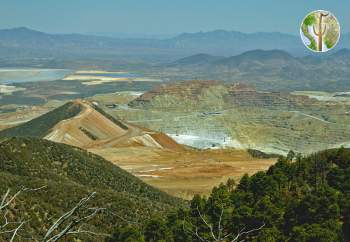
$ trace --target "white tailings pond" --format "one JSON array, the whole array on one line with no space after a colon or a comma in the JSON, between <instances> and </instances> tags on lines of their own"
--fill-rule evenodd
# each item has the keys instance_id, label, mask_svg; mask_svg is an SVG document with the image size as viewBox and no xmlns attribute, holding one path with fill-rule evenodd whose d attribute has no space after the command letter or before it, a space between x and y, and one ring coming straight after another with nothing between
<instances>
[{"instance_id":1,"label":"white tailings pond","mask_svg":"<svg viewBox=\"0 0 350 242\"><path fill-rule=\"evenodd\" d=\"M240 143L237 139L233 139L225 134L221 134L214 136L209 137L204 135L192 134L166 134L179 143L182 144L201 149L213 149L228 148L245 149L249 148L256 149L269 154L275 154L286 155L289 150L281 147L277 147L272 144L267 144L263 146L254 144L244 144Z\"/></svg>"},{"instance_id":2,"label":"white tailings pond","mask_svg":"<svg viewBox=\"0 0 350 242\"><path fill-rule=\"evenodd\" d=\"M244 148L242 144L237 140L233 139L230 137L226 135L220 135L213 137L214 136L209 137L204 135L190 134L166 134L169 136L174 139L178 143L202 149L211 148L222 148L227 147L240 148Z\"/></svg>"}]
</instances>

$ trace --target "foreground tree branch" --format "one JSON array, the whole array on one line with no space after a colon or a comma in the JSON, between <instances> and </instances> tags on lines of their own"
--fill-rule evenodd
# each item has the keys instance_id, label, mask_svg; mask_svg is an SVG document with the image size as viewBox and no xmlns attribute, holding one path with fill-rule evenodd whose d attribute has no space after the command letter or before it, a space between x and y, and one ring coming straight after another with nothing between
<instances>
[{"instance_id":1,"label":"foreground tree branch","mask_svg":"<svg viewBox=\"0 0 350 242\"><path fill-rule=\"evenodd\" d=\"M38 188L33 189L29 188L22 188L15 193L14 195L10 195L11 192L10 189L7 189L6 193L3 195L1 200L0 207L0 213L3 214L2 217L3 221L0 225L0 234L11 234L10 242L14 241L20 230L27 221L9 221L8 217L9 209L10 206L21 193L28 191L37 191L42 189L46 187L47 186L43 186Z\"/></svg>"},{"instance_id":2,"label":"foreground tree branch","mask_svg":"<svg viewBox=\"0 0 350 242\"><path fill-rule=\"evenodd\" d=\"M186 224L186 220L184 218L183 225L183 229L185 233L189 233L197 237L200 241L207 242L213 242L211 241L220 242L228 241L233 242L242 242L246 240L242 239L243 235L244 236L258 231L265 227L265 223L260 226L260 227L248 230L244 228L242 229L236 234L231 233L223 234L224 228L222 225L222 219L224 211L224 208L221 209L220 215L218 223L217 234L215 234L213 227L213 225L208 222L197 207L196 210L197 211L202 223L209 229L209 234L211 238L207 239L200 235L199 230L199 228L191 223L192 222L187 222L189 226L187 228ZM228 240L231 236L232 239Z\"/></svg>"},{"instance_id":3,"label":"foreground tree branch","mask_svg":"<svg viewBox=\"0 0 350 242\"><path fill-rule=\"evenodd\" d=\"M241 237L245 235L247 235L260 230L265 226L265 223L260 226L260 227L246 231L244 230L246 229L241 230L231 242L234 242L243 241L245 240L240 240Z\"/></svg>"},{"instance_id":4,"label":"foreground tree branch","mask_svg":"<svg viewBox=\"0 0 350 242\"><path fill-rule=\"evenodd\" d=\"M65 213L56 220L54 222L48 230L43 238L39 239L32 237L26 239L44 242L58 241L68 235L88 234L95 236L109 236L109 234L103 234L88 230L83 228L84 224L93 218L100 212L105 210L105 208L95 207L88 207L88 202L95 198L97 192L91 192L88 196L81 199L72 209ZM31 191L37 191L47 187L45 186L33 189L27 188L23 188L17 191L15 194L11 195L11 191L9 188L2 197L0 204L0 235L6 235L10 242L15 241L17 237L25 238L18 233L28 221L10 221L9 216L9 209L19 195L24 192Z\"/></svg>"},{"instance_id":5,"label":"foreground tree branch","mask_svg":"<svg viewBox=\"0 0 350 242\"><path fill-rule=\"evenodd\" d=\"M94 217L97 213L106 209L104 208L88 208L87 205L88 202L95 197L96 193L97 192L93 192L87 196L83 198L69 211L65 213L54 222L53 225L49 228L44 237L41 241L44 242L57 241L67 235L77 234L81 234L83 233L87 234L109 236L105 234L100 234L92 231L84 230L82 228L81 224L88 221ZM78 215L82 213L88 214L84 216ZM75 228L80 227L77 229Z\"/></svg>"}]
</instances>

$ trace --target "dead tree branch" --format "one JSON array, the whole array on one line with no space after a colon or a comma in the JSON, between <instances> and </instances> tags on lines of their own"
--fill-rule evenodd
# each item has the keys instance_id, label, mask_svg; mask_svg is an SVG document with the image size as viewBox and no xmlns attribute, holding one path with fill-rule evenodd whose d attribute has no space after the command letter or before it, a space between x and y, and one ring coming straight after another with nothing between
<instances>
[{"instance_id":1,"label":"dead tree branch","mask_svg":"<svg viewBox=\"0 0 350 242\"><path fill-rule=\"evenodd\" d=\"M235 242L239 241L239 240L242 236L247 235L260 230L265 226L265 223L260 226L260 227L246 231L244 230L246 229L241 230L231 242Z\"/></svg>"},{"instance_id":2,"label":"dead tree branch","mask_svg":"<svg viewBox=\"0 0 350 242\"><path fill-rule=\"evenodd\" d=\"M185 233L189 233L197 237L200 241L205 242L209 242L213 241L218 242L222 242L226 241L229 237L233 236L233 239L229 241L232 242L242 242L245 240L240 240L243 236L256 232L262 229L265 225L265 223L259 227L250 230L246 230L245 228L241 229L238 233L234 235L233 233L223 234L224 229L222 225L222 219L224 211L224 208L221 209L220 215L218 223L217 233L216 236L213 229L213 225L209 223L208 222L197 207L196 209L198 213L202 223L209 229L211 239L209 240L204 238L199 234L199 230L197 226L193 225L191 222L187 222L190 226L188 226L192 229L187 228L185 225L186 223L186 219L184 219L183 224L183 229Z\"/></svg>"},{"instance_id":3,"label":"dead tree branch","mask_svg":"<svg viewBox=\"0 0 350 242\"><path fill-rule=\"evenodd\" d=\"M90 208L86 206L88 202L95 197L96 193L97 192L93 192L86 197L82 198L71 210L65 213L55 221L51 227L49 228L44 237L41 241L44 242L49 242L53 241L53 242L57 241L63 237L70 234L81 234L83 233L88 234L101 235L105 236L105 234L96 233L92 231L82 230L81 226L76 230L74 229L84 222L86 222L93 218L98 212L105 210L105 208ZM89 213L86 215L81 217L78 213Z\"/></svg>"},{"instance_id":4,"label":"dead tree branch","mask_svg":"<svg viewBox=\"0 0 350 242\"><path fill-rule=\"evenodd\" d=\"M47 186L43 186L38 188L33 189L29 188L22 188L15 193L14 195L10 195L10 189L7 189L6 193L3 195L1 200L0 207L0 213L3 213L3 224L0 224L0 234L12 234L11 237L10 242L14 241L14 240L18 234L19 231L27 221L19 221L13 222L8 220L9 207L22 192L31 191L37 191L42 189L46 187Z\"/></svg>"}]
</instances>

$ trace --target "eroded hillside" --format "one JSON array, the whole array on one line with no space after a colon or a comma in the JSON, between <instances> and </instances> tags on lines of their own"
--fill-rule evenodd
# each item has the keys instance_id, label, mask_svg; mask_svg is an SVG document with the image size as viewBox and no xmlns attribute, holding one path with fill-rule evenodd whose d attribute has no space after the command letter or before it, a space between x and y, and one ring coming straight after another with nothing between
<instances>
[{"instance_id":1,"label":"eroded hillside","mask_svg":"<svg viewBox=\"0 0 350 242\"><path fill-rule=\"evenodd\" d=\"M92 103L82 100L75 100L64 105L50 112L21 125L0 132L0 135L9 136L38 137L57 142L85 148L104 147L108 148L113 147L141 146L177 149L182 149L182 146L178 144L170 138L162 134L155 132L120 121L106 113L99 107L97 103Z\"/></svg>"},{"instance_id":2,"label":"eroded hillside","mask_svg":"<svg viewBox=\"0 0 350 242\"><path fill-rule=\"evenodd\" d=\"M350 117L348 113L350 103L348 99L336 100L332 99L320 100L303 95L295 95L279 92L264 92L256 91L253 87L241 84L226 84L214 81L193 81L171 84L164 84L150 92L144 94L130 103L130 109L126 111L114 109L114 113L126 119L131 123L139 124L155 130L160 130L168 134L179 142L202 148L217 147L253 148L267 152L286 154L289 150L305 153L309 153L332 147L347 146L350 139L350 132L348 128L350 124Z\"/></svg>"},{"instance_id":3,"label":"eroded hillside","mask_svg":"<svg viewBox=\"0 0 350 242\"><path fill-rule=\"evenodd\" d=\"M79 147L101 156L135 175L144 181L173 195L191 199L194 194L208 194L214 186L226 181L230 176L237 179L246 173L252 174L258 170L265 170L277 160L273 158L267 159L254 158L247 151L230 149L224 150L199 150L179 144L170 137L162 132L156 132L118 118L109 114L103 109L104 105L95 101L76 100L26 123L0 132L0 136L34 136Z\"/></svg>"}]
</instances>

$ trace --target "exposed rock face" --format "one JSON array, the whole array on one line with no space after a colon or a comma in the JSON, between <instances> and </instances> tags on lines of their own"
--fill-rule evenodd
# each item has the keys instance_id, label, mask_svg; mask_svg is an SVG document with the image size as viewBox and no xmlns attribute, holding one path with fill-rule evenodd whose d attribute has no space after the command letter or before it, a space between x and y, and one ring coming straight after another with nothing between
<instances>
[{"instance_id":1,"label":"exposed rock face","mask_svg":"<svg viewBox=\"0 0 350 242\"><path fill-rule=\"evenodd\" d=\"M311 97L281 92L265 92L257 91L254 87L240 83L232 84L216 81L190 81L165 84L150 92L146 93L130 103L130 105L136 107L135 114L128 113L128 118L133 121L149 128L162 131L172 135L176 138L187 137L193 137L197 139L210 140L214 147L229 145L237 147L236 143L245 148L252 148L269 152L276 152L285 154L290 150L305 153L311 153L323 149L347 145L350 138L350 130L344 117L349 109L349 104L332 101L321 101Z\"/></svg>"},{"instance_id":2,"label":"exposed rock face","mask_svg":"<svg viewBox=\"0 0 350 242\"><path fill-rule=\"evenodd\" d=\"M307 96L299 96L291 95L287 93L275 92L258 92L254 90L246 90L248 89L240 90L234 90L229 90L229 95L226 97L228 102L234 105L244 107L266 107L274 109L279 108L284 108L287 110L296 108L302 105L303 106L307 105L308 106L315 102Z\"/></svg>"}]
</instances>

